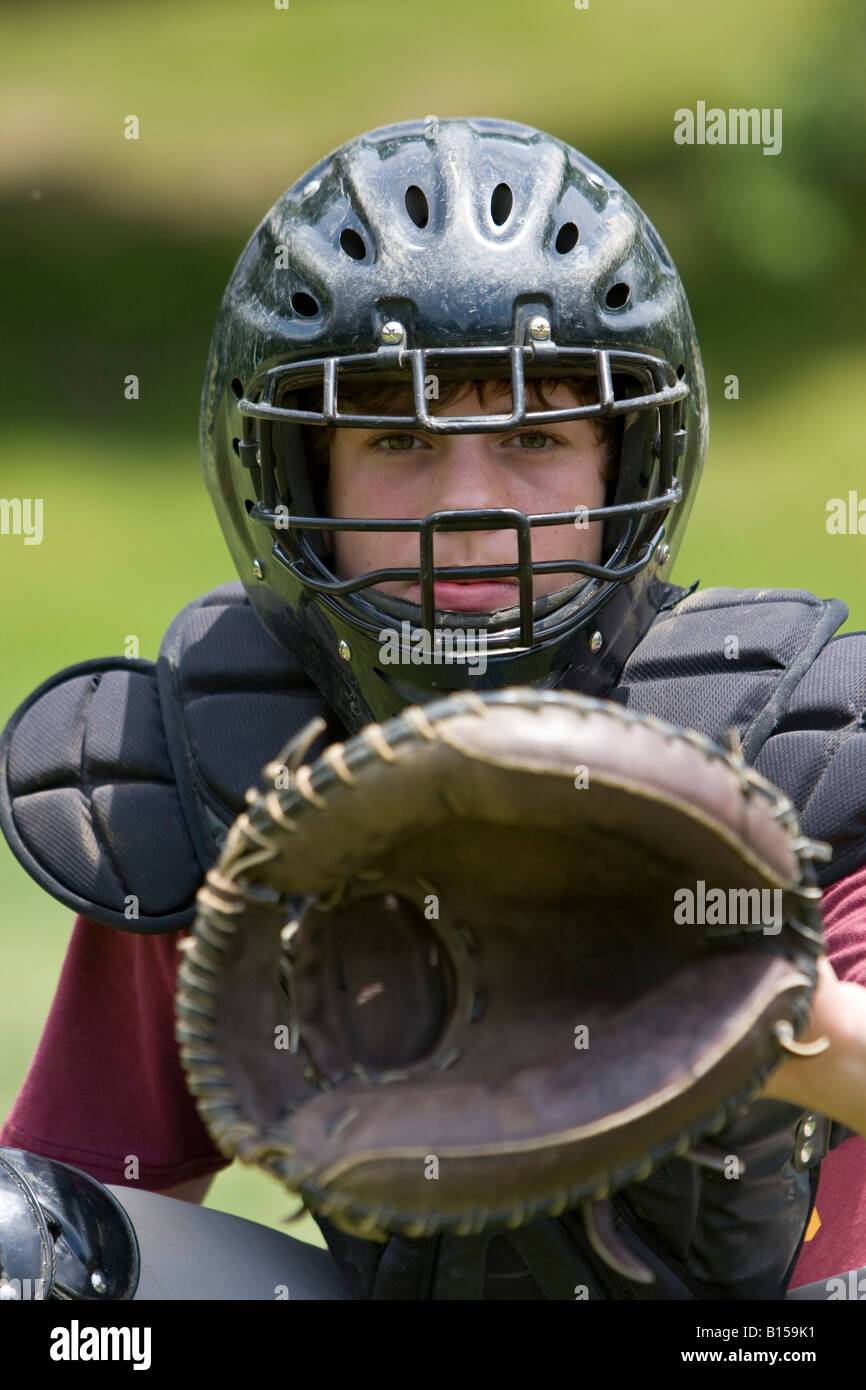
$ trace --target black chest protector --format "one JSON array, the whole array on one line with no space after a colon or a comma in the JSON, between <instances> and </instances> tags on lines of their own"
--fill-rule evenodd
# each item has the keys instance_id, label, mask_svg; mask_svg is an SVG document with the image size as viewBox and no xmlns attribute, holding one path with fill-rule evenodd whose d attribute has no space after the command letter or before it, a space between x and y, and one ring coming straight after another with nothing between
<instances>
[{"instance_id":1,"label":"black chest protector","mask_svg":"<svg viewBox=\"0 0 866 1390\"><path fill-rule=\"evenodd\" d=\"M309 752L309 761L346 733L308 677L260 626L238 581L223 586L183 609L167 631L157 662L117 658L91 661L66 669L39 687L11 718L0 741L0 824L14 854L35 880L58 900L97 922L144 934L177 930L192 922L196 889L266 762L316 713L329 723ZM722 1153L738 1155L745 1169L737 1180L677 1158L612 1199L617 1234L655 1274L656 1283L642 1286L621 1277L594 1253L575 1214L543 1220L508 1234L415 1241L394 1237L385 1246L345 1236L321 1218L322 1233L361 1297L395 1299L782 1299L799 1253L814 1199L820 1161L849 1131L781 1102L759 1101L712 1140ZM669 587L658 615L606 698L716 738L732 726L740 732L745 757L795 802L804 835L831 843L832 860L815 868L822 888L866 865L866 632L833 637L847 615L846 605L801 591L713 589L700 593Z\"/></svg>"}]
</instances>

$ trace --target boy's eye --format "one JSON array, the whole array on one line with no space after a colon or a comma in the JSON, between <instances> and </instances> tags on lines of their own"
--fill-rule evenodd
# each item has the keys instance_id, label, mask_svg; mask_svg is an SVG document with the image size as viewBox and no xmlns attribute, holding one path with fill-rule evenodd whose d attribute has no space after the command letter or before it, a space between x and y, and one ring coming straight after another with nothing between
<instances>
[{"instance_id":1,"label":"boy's eye","mask_svg":"<svg viewBox=\"0 0 866 1390\"><path fill-rule=\"evenodd\" d=\"M513 437L513 442L519 442L521 446L529 451L538 451L544 448L548 441L550 436L537 431L532 432L525 432Z\"/></svg>"},{"instance_id":2,"label":"boy's eye","mask_svg":"<svg viewBox=\"0 0 866 1390\"><path fill-rule=\"evenodd\" d=\"M416 437L412 435L392 434L379 438L376 443L389 451L397 452L411 449Z\"/></svg>"},{"instance_id":3,"label":"boy's eye","mask_svg":"<svg viewBox=\"0 0 866 1390\"><path fill-rule=\"evenodd\" d=\"M526 452L540 452L556 441L549 435L540 431L525 431L508 437L505 441L506 444L517 444ZM378 437L372 441L373 446L381 448L388 452L403 452L413 450L414 445L421 442L415 435L395 433Z\"/></svg>"}]
</instances>

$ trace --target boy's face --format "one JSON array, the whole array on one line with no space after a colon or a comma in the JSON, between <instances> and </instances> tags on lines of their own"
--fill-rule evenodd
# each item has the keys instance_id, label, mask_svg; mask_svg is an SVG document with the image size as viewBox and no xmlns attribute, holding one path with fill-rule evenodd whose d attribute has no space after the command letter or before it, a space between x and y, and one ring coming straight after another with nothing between
<instances>
[{"instance_id":1,"label":"boy's face","mask_svg":"<svg viewBox=\"0 0 866 1390\"><path fill-rule=\"evenodd\" d=\"M432 511L511 507L527 514L561 512L603 506L606 487L603 476L607 447L586 418L494 434L434 435L422 430L337 428L331 441L329 478L325 498L330 515L344 517L424 518ZM419 567L419 537L416 532L330 532L338 578L355 578L370 570L388 567ZM513 529L435 532L434 559L435 565L517 564L517 535ZM602 523L532 527L532 561L581 559L596 564L601 561ZM517 577L500 582L482 580L435 582L435 608L486 613L519 605ZM483 406L468 385L457 409L453 400L443 409L431 401L432 413L471 415L510 412L510 387L502 385ZM576 571L533 575L533 599L545 596L576 582ZM420 605L420 584L405 580L376 585L380 592ZM545 392L551 408L573 407L576 398L566 386L559 384Z\"/></svg>"}]
</instances>

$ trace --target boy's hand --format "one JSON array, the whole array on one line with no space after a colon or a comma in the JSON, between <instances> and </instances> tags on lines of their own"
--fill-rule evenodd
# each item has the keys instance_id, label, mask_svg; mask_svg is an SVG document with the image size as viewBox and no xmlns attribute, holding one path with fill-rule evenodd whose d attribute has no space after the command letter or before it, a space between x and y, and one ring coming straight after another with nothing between
<instances>
[{"instance_id":1,"label":"boy's hand","mask_svg":"<svg viewBox=\"0 0 866 1390\"><path fill-rule=\"evenodd\" d=\"M781 1100L830 1117L866 1138L866 989L856 983L840 981L826 955L818 960L819 982L813 997L809 1027L797 1040L807 1044L825 1036L830 1044L826 1051L813 1058L787 1057L768 1079L763 1088L761 1098Z\"/></svg>"}]
</instances>

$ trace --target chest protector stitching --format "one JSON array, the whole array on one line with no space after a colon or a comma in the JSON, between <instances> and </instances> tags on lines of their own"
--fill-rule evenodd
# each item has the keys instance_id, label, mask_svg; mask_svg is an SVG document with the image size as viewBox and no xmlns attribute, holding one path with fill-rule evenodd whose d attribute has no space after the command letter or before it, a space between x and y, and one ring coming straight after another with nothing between
<instances>
[{"instance_id":1,"label":"chest protector stitching","mask_svg":"<svg viewBox=\"0 0 866 1390\"><path fill-rule=\"evenodd\" d=\"M316 713L329 722L308 755L311 760L345 732L306 675L259 625L236 581L216 590L182 609L165 636L157 662L105 658L66 669L45 683L14 713L0 740L0 825L16 857L39 884L60 901L96 921L143 933L172 931L192 921L196 889L265 763ZM811 1163L793 1162L794 1135L803 1112L783 1103L762 1102L744 1112L714 1140L723 1152L740 1156L746 1173L736 1181L678 1159L613 1198L620 1235L656 1273L657 1283L645 1289L614 1276L588 1246L580 1222L568 1215L503 1236L390 1242L384 1247L352 1239L319 1220L329 1245L365 1298L575 1298L580 1288L597 1298L783 1298L811 1211L821 1157L848 1132L821 1120ZM846 605L801 591L716 589L702 593L677 591L628 660L609 699L718 739L731 726L740 732L746 757L795 802L805 835L831 842L834 858L816 869L823 888L866 864L866 633L832 638L847 615ZM742 1241L745 1209L762 1238L748 1246Z\"/></svg>"}]
</instances>

